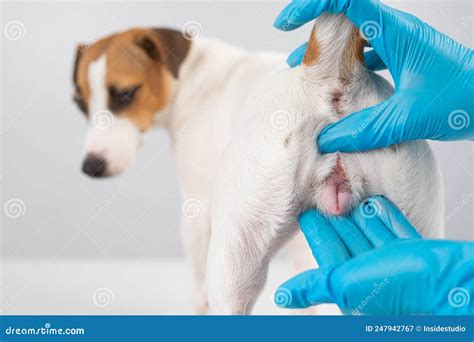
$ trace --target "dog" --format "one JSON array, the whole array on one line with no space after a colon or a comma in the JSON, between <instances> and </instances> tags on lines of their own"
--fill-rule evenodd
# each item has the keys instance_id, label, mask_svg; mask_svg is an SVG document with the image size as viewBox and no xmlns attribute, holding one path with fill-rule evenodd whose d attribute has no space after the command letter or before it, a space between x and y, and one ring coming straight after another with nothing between
<instances>
[{"instance_id":1,"label":"dog","mask_svg":"<svg viewBox=\"0 0 474 342\"><path fill-rule=\"evenodd\" d=\"M89 46L78 46L74 71L75 100L91 124L86 138L83 172L93 177L105 177L119 174L133 164L143 134L155 126L164 127L170 135L184 201L198 206L199 215L182 215L182 225L187 247L193 262L196 285L196 312L222 314L250 314L265 282L270 261L280 248L294 238L298 241L294 249L300 270L314 266L310 252L299 233L297 218L300 212L314 207L329 215L343 215L371 195L384 195L396 204L423 236L432 238L443 236L443 197L440 173L432 152L426 142L416 141L364 153L320 155L314 141L321 129L351 113L385 101L394 91L386 80L365 68L363 58L364 41L357 29L343 16L325 14L315 21L302 66L289 69L282 54L267 52L250 52L223 42L206 38L191 40L172 29L134 29L106 37ZM100 126L101 116L112 116L114 123L106 127ZM354 127L354 134L359 134L365 127Z\"/></svg>"}]
</instances>

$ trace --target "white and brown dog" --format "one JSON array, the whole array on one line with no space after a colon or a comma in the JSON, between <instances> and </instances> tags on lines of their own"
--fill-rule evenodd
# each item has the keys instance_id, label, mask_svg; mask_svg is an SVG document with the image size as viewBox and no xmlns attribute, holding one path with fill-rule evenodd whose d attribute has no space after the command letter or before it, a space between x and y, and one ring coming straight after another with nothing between
<instances>
[{"instance_id":1,"label":"white and brown dog","mask_svg":"<svg viewBox=\"0 0 474 342\"><path fill-rule=\"evenodd\" d=\"M249 314L265 282L270 259L298 230L296 216L307 208L315 207L330 215L341 215L366 197L377 194L385 195L399 207L424 236L439 237L443 234L443 196L439 171L429 146L424 142L411 142L368 153L320 155L315 144L315 137L322 128L350 113L377 104L390 96L392 89L386 81L365 69L363 61L363 41L351 23L341 16L325 15L316 21L302 67L290 69L285 63L285 56L271 53L252 53L215 40L203 39L188 41L177 31L165 29L135 29L107 37L86 48L79 47L74 75L77 102L91 123L85 145L84 173L95 177L119 174L131 165L139 148L141 136L156 123L169 131L176 160L179 179L184 198L199 201L204 211L196 218L183 217L184 234L193 260L198 292L198 310L205 312L208 298L212 313ZM113 126L96 127L96 116L113 112ZM302 246L299 250L301 260L311 259L308 247ZM354 127L355 135L364 128ZM301 263L300 268L315 266Z\"/></svg>"}]
</instances>

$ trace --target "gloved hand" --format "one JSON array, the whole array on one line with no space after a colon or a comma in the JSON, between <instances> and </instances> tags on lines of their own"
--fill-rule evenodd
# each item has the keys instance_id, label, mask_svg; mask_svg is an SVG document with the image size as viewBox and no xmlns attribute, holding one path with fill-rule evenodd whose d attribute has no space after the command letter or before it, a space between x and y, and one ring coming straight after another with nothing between
<instances>
[{"instance_id":1,"label":"gloved hand","mask_svg":"<svg viewBox=\"0 0 474 342\"><path fill-rule=\"evenodd\" d=\"M377 196L360 205L347 217L325 217L313 209L300 216L299 222L320 268L306 271L283 283L275 293L275 302L278 306L288 308L303 308L324 303L336 303L344 313L383 315L416 314L436 314L459 315L474 314L474 298L470 298L474 291L474 243L439 240L423 240L399 210L385 198Z\"/></svg>"},{"instance_id":2,"label":"gloved hand","mask_svg":"<svg viewBox=\"0 0 474 342\"><path fill-rule=\"evenodd\" d=\"M386 64L394 80L396 90L393 96L386 101L375 106L352 114L324 129L318 138L319 148L322 153L360 151L385 147L408 140L427 139L447 141L454 140L474 140L473 104L474 76L473 50L465 47L414 16L394 9L374 0L293 0L280 14L274 23L275 27L285 31L293 30L314 19L324 12L345 14L358 28L374 49L366 54L367 64L374 70ZM306 49L303 45L290 56L289 63L295 65L301 62ZM359 127L365 127L361 134L354 134L354 130Z\"/></svg>"}]
</instances>

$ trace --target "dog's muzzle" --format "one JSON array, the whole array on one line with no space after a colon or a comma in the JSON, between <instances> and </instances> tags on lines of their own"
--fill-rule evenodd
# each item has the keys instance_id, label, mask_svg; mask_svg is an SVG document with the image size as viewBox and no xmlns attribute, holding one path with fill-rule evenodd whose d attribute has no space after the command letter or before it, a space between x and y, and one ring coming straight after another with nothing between
<instances>
[{"instance_id":1,"label":"dog's muzzle","mask_svg":"<svg viewBox=\"0 0 474 342\"><path fill-rule=\"evenodd\" d=\"M91 124L87 134L85 145L85 156L82 167L82 171L87 175L95 178L112 176L120 174L124 171L134 162L141 140L141 134L137 127L129 120L125 118L115 117L112 123L109 127L97 127Z\"/></svg>"}]
</instances>

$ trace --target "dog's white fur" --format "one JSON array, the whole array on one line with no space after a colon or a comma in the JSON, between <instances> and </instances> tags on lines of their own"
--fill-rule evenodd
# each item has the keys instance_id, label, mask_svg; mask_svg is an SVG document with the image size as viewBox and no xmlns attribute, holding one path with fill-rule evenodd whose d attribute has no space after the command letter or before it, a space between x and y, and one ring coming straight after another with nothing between
<instances>
[{"instance_id":1,"label":"dog's white fur","mask_svg":"<svg viewBox=\"0 0 474 342\"><path fill-rule=\"evenodd\" d=\"M85 155L98 155L107 160L107 168L111 174L117 174L125 170L135 161L136 153L142 141L142 137L138 128L128 119L115 116L107 110L107 91L105 86L106 68L106 56L102 56L92 63L88 71L88 79L91 90L90 108L93 115L89 123L90 126L87 132L84 149Z\"/></svg>"},{"instance_id":2,"label":"dog's white fur","mask_svg":"<svg viewBox=\"0 0 474 342\"><path fill-rule=\"evenodd\" d=\"M205 39L195 40L182 66L171 103L157 117L160 125L165 127L171 135L179 179L184 198L198 200L203 209L198 217L183 216L183 233L193 260L199 300L198 307L205 311L207 296L213 313L234 314L249 314L265 282L269 262L275 254L298 230L296 216L307 208L328 209L324 194L325 181L333 171L339 156L352 189L351 206L370 195L383 194L397 205L425 237L441 237L443 229L442 215L443 211L442 187L439 172L430 149L425 142L409 142L391 148L364 153L320 155L315 145L315 138L324 126L339 119L331 102L335 92L343 91L342 111L347 114L376 104L386 99L392 91L387 82L359 65L350 84L341 85L338 66L352 29L351 24L342 17L328 15L318 19L315 30L321 53L317 65L289 69L284 62L285 56L268 53L251 53L217 41ZM116 158L134 159L124 153ZM310 256L308 248L302 245L305 256Z\"/></svg>"}]
</instances>

